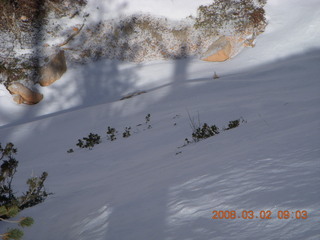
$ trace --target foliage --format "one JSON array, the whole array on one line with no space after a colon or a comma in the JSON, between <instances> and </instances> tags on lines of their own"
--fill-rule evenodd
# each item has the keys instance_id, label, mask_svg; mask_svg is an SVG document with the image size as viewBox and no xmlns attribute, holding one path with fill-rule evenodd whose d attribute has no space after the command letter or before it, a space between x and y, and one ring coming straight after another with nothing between
<instances>
[{"instance_id":1,"label":"foliage","mask_svg":"<svg viewBox=\"0 0 320 240\"><path fill-rule=\"evenodd\" d=\"M237 119L232 121L229 121L228 126L227 128L224 128L224 130L229 130L237 127L241 124L239 123L243 123L247 122L242 118Z\"/></svg>"},{"instance_id":2,"label":"foliage","mask_svg":"<svg viewBox=\"0 0 320 240\"><path fill-rule=\"evenodd\" d=\"M92 149L96 144L100 144L102 142L101 137L97 134L90 133L88 136L81 139L78 139L78 143L75 145L81 148L89 148L89 150L93 150ZM115 141L117 138L118 131L114 128L109 126L108 125L106 133L107 135L107 139L111 141ZM125 127L123 134L122 132L122 137L125 138L132 136L132 134L137 133L133 131L133 133L132 132L132 128L130 127ZM150 123L151 121L151 114L147 114L145 117L145 124L147 127L147 129L151 129L152 128ZM71 148L66 152L68 153L72 153L75 151ZM143 125L143 123L137 125L137 127L139 127ZM147 130L146 129L142 129L145 130Z\"/></svg>"},{"instance_id":3,"label":"foliage","mask_svg":"<svg viewBox=\"0 0 320 240\"><path fill-rule=\"evenodd\" d=\"M75 151L71 148L66 152L69 153L73 153Z\"/></svg>"},{"instance_id":4,"label":"foliage","mask_svg":"<svg viewBox=\"0 0 320 240\"><path fill-rule=\"evenodd\" d=\"M123 138L127 138L127 137L131 136L130 129L131 131L131 127L126 127L124 132L123 133Z\"/></svg>"},{"instance_id":5,"label":"foliage","mask_svg":"<svg viewBox=\"0 0 320 240\"><path fill-rule=\"evenodd\" d=\"M22 231L19 229L10 229L7 233L0 235L1 236L3 240L9 240L11 239L18 240L22 239L23 235L24 235L23 231Z\"/></svg>"},{"instance_id":6,"label":"foliage","mask_svg":"<svg viewBox=\"0 0 320 240\"><path fill-rule=\"evenodd\" d=\"M240 119L236 119L238 120L229 121L228 127L224 129L226 130L230 130L230 129L238 127L240 124Z\"/></svg>"},{"instance_id":7,"label":"foliage","mask_svg":"<svg viewBox=\"0 0 320 240\"><path fill-rule=\"evenodd\" d=\"M29 217L25 217L21 218L18 220L7 220L7 218L11 218L17 215L18 214L18 210L16 206L10 207L8 208L4 206L1 206L0 209L0 221L2 221L10 223L18 224L18 226L23 227L30 227L34 222L33 218ZM0 234L0 237L5 240L14 239L22 239L20 238L24 235L23 231L17 228L13 228L15 229L9 229L6 233L2 234ZM15 208L13 211L11 210L14 208Z\"/></svg>"},{"instance_id":8,"label":"foliage","mask_svg":"<svg viewBox=\"0 0 320 240\"><path fill-rule=\"evenodd\" d=\"M11 206L7 206L4 205L0 206L0 216L2 217L4 216L10 218L16 216L19 212L19 208L15 205Z\"/></svg>"},{"instance_id":9,"label":"foliage","mask_svg":"<svg viewBox=\"0 0 320 240\"><path fill-rule=\"evenodd\" d=\"M49 194L45 191L44 187L44 183L47 178L48 174L47 172L43 172L41 176L39 177L32 177L27 180L28 189L26 193L19 199L20 204L20 208L22 209L34 206L44 201Z\"/></svg>"},{"instance_id":10,"label":"foliage","mask_svg":"<svg viewBox=\"0 0 320 240\"><path fill-rule=\"evenodd\" d=\"M88 136L81 139L78 139L78 143L75 145L78 146L80 148L89 148L90 151L95 145L96 145L101 143L100 136L97 134L90 133ZM73 152L73 150L71 151L69 150L68 152Z\"/></svg>"},{"instance_id":11,"label":"foliage","mask_svg":"<svg viewBox=\"0 0 320 240\"><path fill-rule=\"evenodd\" d=\"M108 140L112 141L116 140L116 136L117 132L116 129L109 126L108 125L107 132L107 136Z\"/></svg>"},{"instance_id":12,"label":"foliage","mask_svg":"<svg viewBox=\"0 0 320 240\"><path fill-rule=\"evenodd\" d=\"M22 227L26 227L31 226L34 222L33 218L29 217L25 217L21 219L19 223L20 226Z\"/></svg>"},{"instance_id":13,"label":"foliage","mask_svg":"<svg viewBox=\"0 0 320 240\"><path fill-rule=\"evenodd\" d=\"M203 139L205 139L216 135L220 133L219 128L215 125L208 125L207 123L201 124L200 121L199 112L197 117L197 121L188 113L190 124L190 126L192 130L192 137L193 141L191 141L187 138L185 138L185 143L180 147L184 147L189 144L193 142L197 142ZM241 117L241 118L231 121L230 120L227 128L223 128L224 131L232 129L237 127L241 125L239 124L247 122Z\"/></svg>"},{"instance_id":14,"label":"foliage","mask_svg":"<svg viewBox=\"0 0 320 240\"><path fill-rule=\"evenodd\" d=\"M215 125L210 126L206 123L204 123L202 127L196 128L194 132L192 133L192 137L195 142L198 142L199 140L208 138L213 136L219 134L219 128Z\"/></svg>"},{"instance_id":15,"label":"foliage","mask_svg":"<svg viewBox=\"0 0 320 240\"><path fill-rule=\"evenodd\" d=\"M151 115L149 114L147 114L145 118L146 122L147 125L150 121L150 119Z\"/></svg>"},{"instance_id":16,"label":"foliage","mask_svg":"<svg viewBox=\"0 0 320 240\"><path fill-rule=\"evenodd\" d=\"M145 122L148 126L148 129L152 128L150 123L151 119L150 121L151 115L149 114L147 114L145 118Z\"/></svg>"},{"instance_id":17,"label":"foliage","mask_svg":"<svg viewBox=\"0 0 320 240\"><path fill-rule=\"evenodd\" d=\"M17 152L17 150L12 143L8 143L3 148L0 142L0 160L2 163L0 167L0 221L18 224L21 227L27 227L32 225L35 221L30 217L24 217L19 220L12 221L7 219L9 219L16 216L20 211L26 208L34 206L44 201L49 194L45 191L44 183L48 175L45 171L40 177L32 177L27 180L28 190L21 196L16 196L12 188L12 183L14 176L17 171L18 163L14 156ZM0 235L1 238L5 240L14 239L19 239L23 236L23 232L18 228L8 230L6 233Z\"/></svg>"}]
</instances>

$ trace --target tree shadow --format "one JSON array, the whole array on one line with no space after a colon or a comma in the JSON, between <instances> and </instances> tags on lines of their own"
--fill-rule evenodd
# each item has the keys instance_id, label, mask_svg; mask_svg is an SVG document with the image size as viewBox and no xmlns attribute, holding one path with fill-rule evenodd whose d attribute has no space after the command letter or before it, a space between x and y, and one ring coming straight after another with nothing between
<instances>
[{"instance_id":1,"label":"tree shadow","mask_svg":"<svg viewBox=\"0 0 320 240\"><path fill-rule=\"evenodd\" d=\"M120 61L115 61L101 60L98 54L93 62L89 62L83 65L69 62L67 60L68 69L67 73L60 79L50 86L42 88L38 87L38 90L44 94L44 100L38 104L33 106L14 106L17 113L12 120L6 119L6 109L1 109L3 120L8 123L1 126L3 128L28 122L32 120L37 120L90 106L118 100L123 94L128 92L132 89L137 77L135 73L139 68L130 67L120 71L119 68ZM35 0L32 2L28 2L21 0L21 7L27 5L31 5L34 10L27 15L27 19L31 19L30 24L33 30L31 38L32 50L33 53L30 59L33 65L31 77L35 83L40 75L40 69L43 63L43 59L47 57L44 46L44 41L46 37L46 24L42 20L46 15L44 8L46 0ZM117 5L113 0L107 0L113 6L111 10L104 7L108 4L104 2L95 16L95 21L102 22L105 14L112 10L121 13L127 5L125 1ZM65 50L67 58L69 54L73 54L67 48L59 47L53 51ZM124 59L127 52L125 48L120 53L119 58ZM106 33L107 38L112 36L113 32ZM86 35L79 35L80 38ZM92 23L85 23L90 25Z\"/></svg>"},{"instance_id":2,"label":"tree shadow","mask_svg":"<svg viewBox=\"0 0 320 240\"><path fill-rule=\"evenodd\" d=\"M232 239L238 239L232 234L241 232L241 238L245 239L250 229L257 229L257 222L248 225L221 221L212 226L211 211L218 208L228 210L232 207L262 210L263 207L277 204L277 202L288 202L291 208L303 207L303 203L315 204L314 198L307 200L311 193L306 190L301 196L297 190L307 188L309 183L303 179L304 175L298 164L286 172L274 172L269 170L280 169L285 162L273 161L277 158L284 161L285 157L277 154L269 154L270 159L263 155L261 159L250 161L250 166L241 166L237 161L246 160L246 154L238 147L230 166L224 156L224 141L217 146L216 165L212 165L212 156L199 157L199 159L184 157L182 162L173 157L166 159L155 169L152 161L133 163L127 162L119 172L124 171L131 172L128 176L113 174L113 169L104 170L108 165L103 165L96 169L90 164L83 174L89 179L102 180L95 177L95 170L100 172L109 171L110 176L110 182L101 182L99 186L99 192L92 191L90 196L85 196L80 190L75 192L73 200L67 203L66 209L82 212L83 208L81 204L74 208L74 203L84 199L91 200L94 193L96 198L105 198L112 203L113 210L108 217L108 231L100 239L186 239L191 237L195 239L208 239L215 235L221 236L225 234ZM186 97L192 93L205 94L214 90L216 94L220 91L224 91L230 95L230 102L219 104L219 99L214 94L210 102L202 103L202 111L208 110L213 103L217 103L220 113L224 107L233 104L245 105L242 109L258 110L246 102L239 102L236 97L247 93L250 98L250 89L240 93L248 87L248 83L255 84L254 76L259 76L272 71L283 73L283 67L289 71L307 57L311 57L309 53L261 66L254 70L250 69L250 73L241 73L225 79L227 82L213 82L214 86L206 89L202 86L187 83L199 83L199 79L189 80L190 59L180 59L175 61L173 70L171 83L159 87L151 92L136 98L130 106L134 108L137 103L150 100L150 95L156 95L156 91L168 87L164 97L160 99L155 98L153 102L153 111L168 114L168 102L182 96L186 106L200 107ZM138 77L135 73L135 69L129 68L123 71L118 61L102 61L90 64L85 68L76 70L74 76L74 88L70 89L69 83L61 81L59 86L52 85L52 101L58 95L62 97L57 104L57 111L49 117L64 113L60 106L75 99L80 108L117 100L119 94L131 88ZM102 105L107 109L104 115L106 119L121 115L128 109L121 106L117 109ZM154 149L154 142L144 140L142 148L137 150L143 160L145 148L151 154ZM40 110L35 108L30 112L26 113L19 121L23 122L28 117L34 116ZM46 232L41 234L55 240L60 233L56 228L52 236ZM57 221L62 218L73 219L63 213L49 218ZM205 152L207 148L212 146L206 142L199 147L199 152ZM288 196L280 197L280 192L286 188L292 189ZM279 86L275 85L260 95L265 97ZM63 127L57 125L55 131L65 137L66 133L62 131ZM71 91L68 96L73 98L64 98L61 89ZM296 74L296 70L279 76L284 78ZM235 138L232 142L232 146L236 146L243 138ZM146 170L140 175L134 172L135 167ZM271 233L254 231L258 236L263 237ZM228 93L228 81L236 89ZM314 53L314 60L319 60L319 49ZM286 182L285 174L290 174L291 183ZM195 148L191 146L186 152L191 155ZM269 159L275 164L274 169L269 168ZM83 126L70 126L70 130L83 128ZM80 215L80 222L86 220L88 216ZM181 50L181 55L187 54L183 44ZM119 161L127 158L120 154ZM52 203L52 206L57 206L61 203ZM253 189L258 195L252 196ZM50 116L40 116L38 120ZM29 146L30 142L20 143ZM256 146L257 155L259 150L257 142ZM72 111L77 109L73 108L64 111ZM246 80L247 76L251 76L251 80ZM39 206L41 210L46 211L44 207ZM100 157L105 157L105 150ZM116 195L109 194L108 189ZM201 78L202 82L210 81ZM133 185L140 182L139 187ZM158 140L165 137L157 136ZM296 228L301 229L298 225L294 224ZM298 197L297 201L289 203ZM236 192L235 186L240 187ZM281 207L288 207L284 203ZM232 233L225 233L231 229ZM64 200L62 195L59 200ZM104 201L99 199L99 204ZM80 96L74 99L74 95ZM164 145L168 143L159 142ZM270 235L275 238L279 236ZM45 129L41 129L44 134Z\"/></svg>"},{"instance_id":3,"label":"tree shadow","mask_svg":"<svg viewBox=\"0 0 320 240\"><path fill-rule=\"evenodd\" d=\"M309 155L302 153L307 149L301 145L305 140L301 137L292 145L275 143L269 148L265 148L275 135L281 134L282 129L261 126L261 122L257 120L248 127L240 129L241 133L229 138L218 136L219 140L209 139L182 149L184 155L175 155L176 145L187 133L165 128L151 142L149 137L145 137L107 146L118 155L112 162L109 158L109 153L103 145L98 151L97 159L82 159L85 163L79 184L73 183L76 179L68 179L77 190L70 193L67 189L53 201L33 209L34 212L41 211L44 215L40 222L43 226L54 225L54 231L48 236L48 232L37 233L37 228L30 230L33 235L55 239L61 235L55 223L62 219L72 222L77 221L77 230L86 225L86 219L93 221L90 212L91 208L98 209L106 205L112 209L107 218L108 224L106 232L99 228L99 239L209 239L213 236L225 236L232 239L253 239L249 234L254 233L263 240L268 236L277 239L276 233L282 232L284 237L288 236L292 239L300 239L316 230L316 221L294 222L265 221L261 222L254 221L220 220L213 222L212 210L252 210L257 211L270 209L274 211L290 208L294 210L305 208L316 209L319 192L315 188L319 178L315 177L318 169L312 165L302 168L299 159L307 161L311 160ZM282 91L293 90L303 78L308 79L305 87L316 86L317 78L316 68L319 61L319 49L246 70L238 74L227 76L223 80L211 81L202 79L200 85L197 79L189 80L188 68L192 65L183 61L177 60L172 71L172 84L156 89L166 92L163 98L153 98L161 91L153 91L123 102L119 108L115 109L107 105L96 106L103 118L114 123L122 120L116 118L124 115L130 120L130 115L125 115L125 111L131 108L136 108L139 102L147 102L149 107L159 119L155 121L155 125L162 125L172 114L184 114L170 110L170 102L180 101L187 106L201 111L202 116L208 116L225 119L240 113L252 118L263 110L263 104L275 104L280 86ZM19 143L27 149L34 144L44 147L43 151L54 159L63 158L64 166L59 163L55 167L44 158L44 166L48 165L56 172L65 171L66 176L81 159L83 152L79 152L78 159L57 153L57 148L67 147L55 140L65 138L66 133L77 134L86 126L89 132L94 124L87 121L88 112L84 111L76 116L82 119L72 119L73 125L63 126L64 118L52 122L51 131L54 136L46 137L45 142L55 142L54 146L41 145L45 138L34 139L32 144L25 139ZM273 106L281 109L270 116L265 116L269 122L281 117L284 122L296 109L277 103ZM296 94L283 99L290 102L306 101L315 97L317 89L307 97L303 89L296 89ZM111 74L116 66L111 65L97 74L105 84L105 74ZM161 148L168 149L168 144L172 144L173 151L162 156ZM60 214L50 215L52 209L56 212L62 201L64 205ZM84 210L81 201L96 205ZM254 134L264 135L261 141L253 141ZM74 232L73 226L62 226L64 231ZM94 82L82 83L92 89L96 90ZM215 148L215 155L206 155L208 148ZM55 184L63 187L64 182L55 177ZM246 146L248 139L254 144L250 149ZM226 112L231 106L237 106L232 113ZM252 90L259 86L259 93L252 94ZM270 226L280 231L270 232ZM131 161L130 155L136 156L135 161ZM7 129L1 129L3 134L10 131ZM210 101L201 95L211 96ZM41 121L31 126L41 126ZM197 95L197 101L189 97ZM247 160L248 154L255 158ZM284 234L288 231L292 231L289 236ZM276 75L267 76L270 71ZM47 133L45 128L40 134ZM305 64L301 70L301 61ZM283 84L292 78L289 84ZM296 136L296 132L292 132L292 137ZM118 73L123 70L116 68ZM220 101L223 93L224 100ZM48 214L53 217L47 219ZM93 224L91 229L96 230ZM288 139L284 136L283 141ZM67 198L69 202L63 201ZM286 195L281 194L286 191Z\"/></svg>"}]
</instances>

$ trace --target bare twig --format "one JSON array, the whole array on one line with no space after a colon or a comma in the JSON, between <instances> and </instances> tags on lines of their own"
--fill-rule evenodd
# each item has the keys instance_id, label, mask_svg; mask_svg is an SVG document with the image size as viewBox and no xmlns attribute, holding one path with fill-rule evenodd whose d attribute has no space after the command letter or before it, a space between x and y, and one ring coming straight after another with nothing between
<instances>
[{"instance_id":1,"label":"bare twig","mask_svg":"<svg viewBox=\"0 0 320 240\"><path fill-rule=\"evenodd\" d=\"M189 121L190 126L194 133L196 130L197 129L201 127L201 124L200 119L199 112L197 112L197 122L198 120L197 124L195 120L193 116L192 118L191 116L188 110L187 110Z\"/></svg>"},{"instance_id":2,"label":"bare twig","mask_svg":"<svg viewBox=\"0 0 320 240\"><path fill-rule=\"evenodd\" d=\"M11 223L19 223L22 221L20 220L9 220L1 218L0 217L0 221ZM1 236L1 235L0 234L0 236Z\"/></svg>"},{"instance_id":3,"label":"bare twig","mask_svg":"<svg viewBox=\"0 0 320 240\"><path fill-rule=\"evenodd\" d=\"M57 46L61 47L69 43L74 37L78 35L83 28L84 27L84 23L83 23L79 30L72 34L62 43Z\"/></svg>"}]
</instances>

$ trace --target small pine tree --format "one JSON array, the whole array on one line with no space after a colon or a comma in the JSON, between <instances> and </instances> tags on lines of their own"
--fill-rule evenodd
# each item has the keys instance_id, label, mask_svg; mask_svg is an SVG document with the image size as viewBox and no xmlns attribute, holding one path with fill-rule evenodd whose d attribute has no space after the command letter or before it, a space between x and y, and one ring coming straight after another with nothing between
<instances>
[{"instance_id":1,"label":"small pine tree","mask_svg":"<svg viewBox=\"0 0 320 240\"><path fill-rule=\"evenodd\" d=\"M12 239L14 240L18 240L22 239L22 238L24 235L23 231L19 230L21 229L14 228L16 229L10 229L4 234L0 234L0 238L1 236L3 240L8 240Z\"/></svg>"},{"instance_id":2,"label":"small pine tree","mask_svg":"<svg viewBox=\"0 0 320 240\"><path fill-rule=\"evenodd\" d=\"M34 206L44 201L49 194L46 191L44 187L44 183L47 178L48 174L47 172L43 172L41 176L39 177L32 177L27 180L28 188L27 192L26 192L23 196L19 197L20 207L22 209Z\"/></svg>"},{"instance_id":3,"label":"small pine tree","mask_svg":"<svg viewBox=\"0 0 320 240\"><path fill-rule=\"evenodd\" d=\"M78 146L80 148L84 148L84 142L80 139L78 139L78 143L75 145Z\"/></svg>"},{"instance_id":4,"label":"small pine tree","mask_svg":"<svg viewBox=\"0 0 320 240\"><path fill-rule=\"evenodd\" d=\"M12 143L7 143L3 149L0 142L0 161L2 161L0 168L0 221L19 224L17 226L23 227L27 227L32 225L34 221L31 217L24 217L19 220L8 220L14 217L22 210L26 208L31 207L40 203L44 201L48 195L44 188L44 183L48 175L45 171L40 177L33 177L27 180L27 183L29 187L28 191L21 196L16 196L12 188L12 183L15 173L17 172L18 162L14 157L17 152L17 150ZM0 235L1 238L5 240L14 239L22 239L23 233L19 228L9 229L6 233Z\"/></svg>"},{"instance_id":5,"label":"small pine tree","mask_svg":"<svg viewBox=\"0 0 320 240\"><path fill-rule=\"evenodd\" d=\"M145 118L146 119L146 123L147 125L150 121L150 119L151 115L149 114L147 114Z\"/></svg>"},{"instance_id":6,"label":"small pine tree","mask_svg":"<svg viewBox=\"0 0 320 240\"><path fill-rule=\"evenodd\" d=\"M112 141L116 140L116 136L117 132L115 128L110 128L112 127L108 126L107 131L107 136L108 140Z\"/></svg>"},{"instance_id":7,"label":"small pine tree","mask_svg":"<svg viewBox=\"0 0 320 240\"><path fill-rule=\"evenodd\" d=\"M213 136L219 134L219 128L215 125L210 126L206 123L204 123L203 126L198 128L192 133L192 137L195 142L198 142L199 140L208 138Z\"/></svg>"},{"instance_id":8,"label":"small pine tree","mask_svg":"<svg viewBox=\"0 0 320 240\"><path fill-rule=\"evenodd\" d=\"M126 127L124 132L123 133L123 138L127 138L131 136L131 131L130 133L131 127Z\"/></svg>"},{"instance_id":9,"label":"small pine tree","mask_svg":"<svg viewBox=\"0 0 320 240\"><path fill-rule=\"evenodd\" d=\"M18 226L23 227L30 227L34 222L33 218L29 217L23 217L18 220L8 220L8 218L10 218L14 217L18 214L19 210L16 206L9 207L1 206L0 209L0 221L6 222L14 224L18 224ZM6 233L2 234L0 234L0 237L5 240L9 240L12 239L16 240L22 238L24 234L23 231L18 228L13 228L15 229L9 229Z\"/></svg>"},{"instance_id":10,"label":"small pine tree","mask_svg":"<svg viewBox=\"0 0 320 240\"><path fill-rule=\"evenodd\" d=\"M229 121L228 127L223 130L228 130L238 127L240 124L240 119L236 119L238 120Z\"/></svg>"},{"instance_id":11,"label":"small pine tree","mask_svg":"<svg viewBox=\"0 0 320 240\"><path fill-rule=\"evenodd\" d=\"M150 121L151 115L152 114L147 114L145 118L145 122L147 126L148 129L152 128L150 123L151 119Z\"/></svg>"},{"instance_id":12,"label":"small pine tree","mask_svg":"<svg viewBox=\"0 0 320 240\"><path fill-rule=\"evenodd\" d=\"M91 149L96 145L101 143L101 137L97 134L90 133L88 136L81 139L78 139L78 143L75 145L78 146L80 148L89 148L89 150L93 150ZM73 149L69 149L68 152L69 153L73 152Z\"/></svg>"}]
</instances>

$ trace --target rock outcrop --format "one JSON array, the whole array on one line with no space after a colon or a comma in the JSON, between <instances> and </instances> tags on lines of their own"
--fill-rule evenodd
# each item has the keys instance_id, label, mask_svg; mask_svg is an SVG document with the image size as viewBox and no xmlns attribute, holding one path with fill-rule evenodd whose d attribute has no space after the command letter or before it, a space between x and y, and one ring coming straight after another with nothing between
<instances>
[{"instance_id":1,"label":"rock outcrop","mask_svg":"<svg viewBox=\"0 0 320 240\"><path fill-rule=\"evenodd\" d=\"M38 102L43 98L42 94L35 92L24 86L21 82L38 83L42 86L49 86L62 77L67 70L66 58L69 64L79 63L84 64L101 59L112 59L133 62L140 62L163 59L178 59L190 56L196 56L205 61L223 62L237 55L244 47L253 46L255 38L264 31L267 24L264 9L265 1L249 0L245 1L233 0L228 1L216 0L210 5L198 7L198 16L175 21L162 17L142 13L110 19L104 17L98 23L91 17L95 15L93 11L89 13L85 12L86 1L75 1L71 0L59 1L44 0L44 9L38 9L38 0L21 0L23 4L17 8L13 0L2 8L6 21L0 21L0 49L0 59L5 59L0 65L0 82L5 83L17 103L34 104ZM125 99L138 95L135 93L122 98ZM8 19L12 12L17 18ZM68 17L72 21L72 25L66 23ZM49 14L35 14L44 11ZM17 29L22 32L17 35ZM21 53L20 49L24 49Z\"/></svg>"},{"instance_id":2,"label":"rock outcrop","mask_svg":"<svg viewBox=\"0 0 320 240\"><path fill-rule=\"evenodd\" d=\"M218 62L222 62L227 60L235 56L245 47L253 47L254 45L254 39L252 35L253 34L247 34L243 36L223 36L213 43L203 55L201 59L205 61Z\"/></svg>"},{"instance_id":3,"label":"rock outcrop","mask_svg":"<svg viewBox=\"0 0 320 240\"><path fill-rule=\"evenodd\" d=\"M40 71L40 75L39 84L42 86L48 86L55 82L57 80L61 78L62 76L67 70L66 60L65 55L63 50L60 50L49 62L46 66L42 67Z\"/></svg>"},{"instance_id":4,"label":"rock outcrop","mask_svg":"<svg viewBox=\"0 0 320 240\"><path fill-rule=\"evenodd\" d=\"M42 100L43 99L43 95L28 88L22 84L17 82L15 82L8 86L8 88L9 92L13 95L13 99L16 103L20 104L24 103L25 104L31 105L36 104Z\"/></svg>"},{"instance_id":5,"label":"rock outcrop","mask_svg":"<svg viewBox=\"0 0 320 240\"><path fill-rule=\"evenodd\" d=\"M207 51L203 54L203 59L201 60L207 61L218 62L222 62L228 60L230 57L232 48L231 44L225 36L222 36L209 47Z\"/></svg>"}]
</instances>

